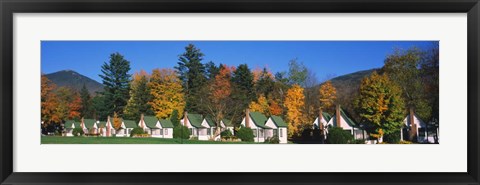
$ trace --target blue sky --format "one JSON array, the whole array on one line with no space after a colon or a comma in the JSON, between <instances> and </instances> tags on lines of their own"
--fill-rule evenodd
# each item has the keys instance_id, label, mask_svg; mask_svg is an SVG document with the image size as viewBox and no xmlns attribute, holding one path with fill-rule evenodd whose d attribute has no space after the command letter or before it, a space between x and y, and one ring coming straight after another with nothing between
<instances>
[{"instance_id":1,"label":"blue sky","mask_svg":"<svg viewBox=\"0 0 480 185\"><path fill-rule=\"evenodd\" d=\"M415 46L421 48L428 48L435 42L429 41L41 41L41 71L45 74L67 69L76 71L101 83L99 75L101 71L101 66L104 62L108 62L110 53L118 52L131 62L131 74L142 69L148 72L155 68L173 68L177 63L179 55L184 52L184 47L190 43L195 44L205 55L203 63L211 61L217 64L237 65L245 63L252 69L267 66L273 73L288 70L288 62L292 59L296 58L311 70L315 72L319 81L323 81L328 76L334 75L338 76L358 71L382 67L386 56L392 53L395 48L406 49Z\"/></svg>"}]
</instances>

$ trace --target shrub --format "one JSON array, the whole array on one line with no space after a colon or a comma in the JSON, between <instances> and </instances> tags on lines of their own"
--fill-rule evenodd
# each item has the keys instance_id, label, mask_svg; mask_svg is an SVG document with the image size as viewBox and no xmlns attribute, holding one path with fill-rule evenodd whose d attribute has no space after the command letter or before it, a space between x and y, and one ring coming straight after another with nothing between
<instances>
[{"instance_id":1,"label":"shrub","mask_svg":"<svg viewBox=\"0 0 480 185\"><path fill-rule=\"evenodd\" d=\"M220 134L222 138L225 138L233 136L232 132L230 130L226 129L227 130L222 131Z\"/></svg>"},{"instance_id":2,"label":"shrub","mask_svg":"<svg viewBox=\"0 0 480 185\"><path fill-rule=\"evenodd\" d=\"M73 136L83 136L84 134L84 132L82 128L74 128L72 132Z\"/></svg>"},{"instance_id":3,"label":"shrub","mask_svg":"<svg viewBox=\"0 0 480 185\"><path fill-rule=\"evenodd\" d=\"M335 127L333 127L328 130L327 140L329 144L347 144L352 141L353 141L353 136L349 133L345 131L341 128Z\"/></svg>"},{"instance_id":4,"label":"shrub","mask_svg":"<svg viewBox=\"0 0 480 185\"><path fill-rule=\"evenodd\" d=\"M383 142L392 143L399 143L400 141L400 132L392 132L394 133L386 134L386 132L383 136Z\"/></svg>"},{"instance_id":5,"label":"shrub","mask_svg":"<svg viewBox=\"0 0 480 185\"><path fill-rule=\"evenodd\" d=\"M275 137L270 137L265 140L264 143L275 144L279 144L280 142L278 136L273 136Z\"/></svg>"},{"instance_id":6,"label":"shrub","mask_svg":"<svg viewBox=\"0 0 480 185\"><path fill-rule=\"evenodd\" d=\"M177 125L179 126L174 127L173 132L173 138L189 139L190 135L190 133L187 127L182 125Z\"/></svg>"},{"instance_id":7,"label":"shrub","mask_svg":"<svg viewBox=\"0 0 480 185\"><path fill-rule=\"evenodd\" d=\"M237 137L243 141L248 142L253 142L254 140L253 130L250 128L245 127L241 127L238 131L237 133Z\"/></svg>"},{"instance_id":8,"label":"shrub","mask_svg":"<svg viewBox=\"0 0 480 185\"><path fill-rule=\"evenodd\" d=\"M408 141L400 141L399 144L412 144L412 142Z\"/></svg>"},{"instance_id":9,"label":"shrub","mask_svg":"<svg viewBox=\"0 0 480 185\"><path fill-rule=\"evenodd\" d=\"M133 129L132 130L130 134L130 137L132 137L136 135L141 135L145 134L144 130L142 128L138 127L137 127Z\"/></svg>"}]
</instances>

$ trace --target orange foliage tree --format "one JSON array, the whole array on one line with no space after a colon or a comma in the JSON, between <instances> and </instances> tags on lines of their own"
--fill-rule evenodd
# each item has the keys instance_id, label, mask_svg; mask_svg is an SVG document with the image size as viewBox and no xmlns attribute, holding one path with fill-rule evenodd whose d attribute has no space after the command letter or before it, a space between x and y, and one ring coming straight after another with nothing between
<instances>
[{"instance_id":1,"label":"orange foliage tree","mask_svg":"<svg viewBox=\"0 0 480 185\"><path fill-rule=\"evenodd\" d=\"M122 122L121 117L120 119L118 115L115 111L114 113L113 119L113 123L112 123L115 130L119 130L121 127Z\"/></svg>"},{"instance_id":2,"label":"orange foliage tree","mask_svg":"<svg viewBox=\"0 0 480 185\"><path fill-rule=\"evenodd\" d=\"M225 117L229 104L231 101L232 84L231 83L232 74L235 70L235 67L232 66L222 65L218 74L216 75L214 80L210 84L208 89L210 93L208 98L210 101L206 105L207 110L213 117L214 122L217 124L217 130L216 128L215 136L219 134L220 130L220 126L219 125L221 120Z\"/></svg>"},{"instance_id":3,"label":"orange foliage tree","mask_svg":"<svg viewBox=\"0 0 480 185\"><path fill-rule=\"evenodd\" d=\"M291 137L295 136L299 136L302 129L306 126L304 113L303 113L302 109L304 106L304 98L305 100L304 93L303 94L304 89L298 85L295 84L287 91L285 99L284 104L287 110L288 130L288 136Z\"/></svg>"},{"instance_id":4,"label":"orange foliage tree","mask_svg":"<svg viewBox=\"0 0 480 185\"><path fill-rule=\"evenodd\" d=\"M41 78L41 119L47 124L51 124L49 123L55 122L57 123L61 121L59 117L55 114L58 103L57 100L56 95L53 91L56 87L56 85L52 82L44 75L42 75Z\"/></svg>"}]
</instances>

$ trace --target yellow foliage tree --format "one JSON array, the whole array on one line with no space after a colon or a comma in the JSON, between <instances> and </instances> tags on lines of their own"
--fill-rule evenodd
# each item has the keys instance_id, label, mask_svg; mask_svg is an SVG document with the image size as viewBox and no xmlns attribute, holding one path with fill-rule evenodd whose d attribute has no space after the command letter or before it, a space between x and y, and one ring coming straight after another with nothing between
<instances>
[{"instance_id":1,"label":"yellow foliage tree","mask_svg":"<svg viewBox=\"0 0 480 185\"><path fill-rule=\"evenodd\" d=\"M306 120L303 112L302 109L304 106L304 90L301 86L297 85L294 85L287 91L285 99L284 104L287 110L288 130L288 136L291 137L295 136L299 136L301 131L307 124L305 120Z\"/></svg>"},{"instance_id":2,"label":"yellow foliage tree","mask_svg":"<svg viewBox=\"0 0 480 185\"><path fill-rule=\"evenodd\" d=\"M258 101L252 101L249 106L250 111L255 112L259 112L263 114L268 114L269 112L269 107L268 102L264 95L260 95L257 100Z\"/></svg>"},{"instance_id":3,"label":"yellow foliage tree","mask_svg":"<svg viewBox=\"0 0 480 185\"><path fill-rule=\"evenodd\" d=\"M174 110L177 110L181 118L185 107L185 103L182 85L180 80L173 69L163 69L153 69L150 80L148 84L152 98L149 103L157 118L162 119L169 118Z\"/></svg>"},{"instance_id":4,"label":"yellow foliage tree","mask_svg":"<svg viewBox=\"0 0 480 185\"><path fill-rule=\"evenodd\" d=\"M326 82L320 86L319 91L319 96L320 108L326 111L334 112L334 105L337 97L336 92L336 88L332 85L331 81L328 81Z\"/></svg>"}]
</instances>

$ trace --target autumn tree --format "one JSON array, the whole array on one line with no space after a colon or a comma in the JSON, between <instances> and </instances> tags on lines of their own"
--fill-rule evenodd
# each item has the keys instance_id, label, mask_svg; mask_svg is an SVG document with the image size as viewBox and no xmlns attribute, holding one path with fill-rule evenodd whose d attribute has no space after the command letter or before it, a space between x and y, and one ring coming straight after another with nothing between
<instances>
[{"instance_id":1,"label":"autumn tree","mask_svg":"<svg viewBox=\"0 0 480 185\"><path fill-rule=\"evenodd\" d=\"M284 104L287 110L288 130L288 136L291 137L299 136L303 128L306 126L305 119L303 111L304 103L304 96L303 92L304 90L301 86L297 85L294 85L287 91L285 99Z\"/></svg>"},{"instance_id":2,"label":"autumn tree","mask_svg":"<svg viewBox=\"0 0 480 185\"><path fill-rule=\"evenodd\" d=\"M180 79L176 75L175 70L169 69L164 68L162 69L155 69L153 70L150 78L150 82L147 83L148 88L150 89L150 93L152 97L148 103L152 108L155 115L158 119L162 119L169 118L174 110L177 110L181 116L183 113L185 106L185 101L182 87Z\"/></svg>"},{"instance_id":3,"label":"autumn tree","mask_svg":"<svg viewBox=\"0 0 480 185\"><path fill-rule=\"evenodd\" d=\"M119 130L120 129L122 124L122 120L116 112L114 112L112 123L113 126L115 130Z\"/></svg>"},{"instance_id":4,"label":"autumn tree","mask_svg":"<svg viewBox=\"0 0 480 185\"><path fill-rule=\"evenodd\" d=\"M283 109L279 103L278 104L278 100L270 99L269 100L269 115L275 115L279 116L283 114Z\"/></svg>"},{"instance_id":5,"label":"autumn tree","mask_svg":"<svg viewBox=\"0 0 480 185\"><path fill-rule=\"evenodd\" d=\"M44 75L42 75L41 78L41 115L42 121L47 124L55 123L59 123L61 121L59 117L55 114L56 109L58 104L55 92L53 91L56 87L56 85L52 82Z\"/></svg>"},{"instance_id":6,"label":"autumn tree","mask_svg":"<svg viewBox=\"0 0 480 185\"><path fill-rule=\"evenodd\" d=\"M57 89L56 94L56 100L57 102L55 110L55 115L59 120L74 119L78 120L80 117L80 112L82 107L81 103L81 99L79 93L76 92L70 88L66 87L61 87Z\"/></svg>"},{"instance_id":7,"label":"autumn tree","mask_svg":"<svg viewBox=\"0 0 480 185\"><path fill-rule=\"evenodd\" d=\"M123 117L123 112L129 98L130 80L131 75L129 74L130 68L130 62L124 58L124 56L117 52L110 55L109 62L105 62L101 67L102 74L98 75L102 78L102 82L104 86L104 90L102 93L104 96L104 105L107 113L116 112ZM106 115L102 115L102 117L106 117Z\"/></svg>"},{"instance_id":8,"label":"autumn tree","mask_svg":"<svg viewBox=\"0 0 480 185\"><path fill-rule=\"evenodd\" d=\"M151 97L150 90L147 84L150 78L148 74L143 70L134 74L131 82L130 97L125 108L124 114L124 118L129 119L138 119L141 114L145 114L149 115L153 113L151 110L151 105L147 103L151 101Z\"/></svg>"},{"instance_id":9,"label":"autumn tree","mask_svg":"<svg viewBox=\"0 0 480 185\"><path fill-rule=\"evenodd\" d=\"M178 74L178 77L181 83L185 97L186 105L185 107L187 111L200 113L203 112L202 107L202 101L205 101L201 93L202 89L206 84L207 80L205 76L205 66L200 62L203 60L204 54L200 50L192 44L185 47L185 52L179 56L177 65L175 68Z\"/></svg>"},{"instance_id":10,"label":"autumn tree","mask_svg":"<svg viewBox=\"0 0 480 185\"><path fill-rule=\"evenodd\" d=\"M404 102L401 89L397 84L391 81L387 74L380 75L376 72L373 72L370 76L363 79L360 86L359 95L354 104L356 112L357 112L365 125L371 137L379 139L385 135L395 135L400 136L400 130L403 124L404 112Z\"/></svg>"},{"instance_id":11,"label":"autumn tree","mask_svg":"<svg viewBox=\"0 0 480 185\"><path fill-rule=\"evenodd\" d=\"M216 75L214 81L213 78L208 88L209 92L209 98L208 96L209 101L205 104L209 114L212 116L213 120L217 126L215 133L215 137L220 134L220 121L225 118L229 109L231 108L231 96L232 88L231 79L233 71L235 71L235 67L232 67L224 65L220 69L219 73Z\"/></svg>"},{"instance_id":12,"label":"autumn tree","mask_svg":"<svg viewBox=\"0 0 480 185\"><path fill-rule=\"evenodd\" d=\"M321 85L319 89L319 100L320 108L325 111L333 113L335 108L335 102L337 97L337 93L336 88L332 85L331 81L327 81Z\"/></svg>"},{"instance_id":13,"label":"autumn tree","mask_svg":"<svg viewBox=\"0 0 480 185\"><path fill-rule=\"evenodd\" d=\"M398 49L392 54L387 57L384 63L384 67L382 69L389 77L389 78L401 88L403 97L406 102L404 109L414 108L416 113L421 119L426 120L430 120L432 113L432 106L428 104L427 98L428 100L427 94L425 91L425 84L423 84L421 76L420 65L421 60L424 53L419 49L414 47L407 50L402 50Z\"/></svg>"},{"instance_id":14,"label":"autumn tree","mask_svg":"<svg viewBox=\"0 0 480 185\"><path fill-rule=\"evenodd\" d=\"M260 95L256 101L252 101L249 105L249 107L250 111L255 112L259 112L263 114L268 116L269 114L269 105L266 97L262 94L263 95Z\"/></svg>"}]
</instances>

